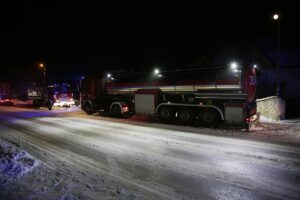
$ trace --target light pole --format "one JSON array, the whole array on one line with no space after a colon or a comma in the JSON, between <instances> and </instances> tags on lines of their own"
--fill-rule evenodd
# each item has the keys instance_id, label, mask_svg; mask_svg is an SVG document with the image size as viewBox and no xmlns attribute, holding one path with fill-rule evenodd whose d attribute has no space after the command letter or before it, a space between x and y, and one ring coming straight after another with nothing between
<instances>
[{"instance_id":1,"label":"light pole","mask_svg":"<svg viewBox=\"0 0 300 200\"><path fill-rule=\"evenodd\" d=\"M275 92L276 96L279 96L280 90L280 58L280 47L281 31L281 22L280 15L277 13L276 12L273 16L273 20L277 23L277 45L276 54L276 87Z\"/></svg>"},{"instance_id":2,"label":"light pole","mask_svg":"<svg viewBox=\"0 0 300 200\"><path fill-rule=\"evenodd\" d=\"M46 72L47 70L44 64L42 63L40 63L39 66L42 70L43 68L43 76L44 88L46 88Z\"/></svg>"}]
</instances>

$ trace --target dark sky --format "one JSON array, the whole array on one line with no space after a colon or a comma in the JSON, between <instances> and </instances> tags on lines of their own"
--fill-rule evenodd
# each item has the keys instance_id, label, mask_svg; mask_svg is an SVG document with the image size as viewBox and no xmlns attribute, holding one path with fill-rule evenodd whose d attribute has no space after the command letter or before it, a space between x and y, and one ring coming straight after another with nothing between
<instances>
[{"instance_id":1,"label":"dark sky","mask_svg":"<svg viewBox=\"0 0 300 200\"><path fill-rule=\"evenodd\" d=\"M30 80L40 76L42 72L36 65L40 62L46 63L49 74L49 79L68 79L88 73L94 70L129 68L140 69L145 68L149 69L155 66L164 66L181 65L204 56L212 58L224 45L244 41L251 41L255 39L276 36L276 27L271 18L273 12L280 9L282 13L282 40L298 40L300 34L299 11L296 1L212 1L129 1L108 1L112 3L95 3L103 1L57 1L44 1L24 0L22 1L9 1L0 5L1 27L1 71L0 80L9 79L13 81L24 79Z\"/></svg>"}]
</instances>

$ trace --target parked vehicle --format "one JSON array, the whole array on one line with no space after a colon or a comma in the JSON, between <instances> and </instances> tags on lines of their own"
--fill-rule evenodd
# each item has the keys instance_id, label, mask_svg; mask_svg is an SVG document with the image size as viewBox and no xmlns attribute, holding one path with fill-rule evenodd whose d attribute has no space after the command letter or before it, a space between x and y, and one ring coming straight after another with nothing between
<instances>
[{"instance_id":1,"label":"parked vehicle","mask_svg":"<svg viewBox=\"0 0 300 200\"><path fill-rule=\"evenodd\" d=\"M35 108L46 107L50 110L52 110L53 104L53 98L51 94L49 94L47 90L46 90L42 87L30 87L28 90L28 98L33 100L33 107Z\"/></svg>"},{"instance_id":2,"label":"parked vehicle","mask_svg":"<svg viewBox=\"0 0 300 200\"><path fill-rule=\"evenodd\" d=\"M136 114L153 115L158 115L162 121L176 121L186 124L191 124L197 121L208 127L214 126L222 122L229 124L250 124L258 120L259 115L256 111L256 75L255 68L249 66L237 67L231 68L227 66L209 66L207 67L187 68L168 70L160 72L157 68L153 73L108 73L104 76L89 76L81 81L81 108L88 114L92 114L96 112L108 112L116 116L120 116Z\"/></svg>"},{"instance_id":3,"label":"parked vehicle","mask_svg":"<svg viewBox=\"0 0 300 200\"><path fill-rule=\"evenodd\" d=\"M74 99L73 98L73 94L70 89L70 85L65 83L61 84L55 84L48 86L49 93L50 92L53 96L53 106L64 107L70 107L74 105L75 103Z\"/></svg>"},{"instance_id":4,"label":"parked vehicle","mask_svg":"<svg viewBox=\"0 0 300 200\"><path fill-rule=\"evenodd\" d=\"M0 83L0 105L5 105L12 106L13 104L13 100L11 96L11 91L8 83Z\"/></svg>"},{"instance_id":5,"label":"parked vehicle","mask_svg":"<svg viewBox=\"0 0 300 200\"><path fill-rule=\"evenodd\" d=\"M0 105L14 106L13 105L13 101L12 97L8 96L0 96Z\"/></svg>"},{"instance_id":6,"label":"parked vehicle","mask_svg":"<svg viewBox=\"0 0 300 200\"><path fill-rule=\"evenodd\" d=\"M62 106L69 107L75 104L74 100L73 99L73 95L69 88L70 88L70 84L52 84L47 87L47 90L42 87L32 87L28 89L28 97L33 100L33 107L37 108L42 107L46 107L50 110L51 110L53 106L57 106L64 107Z\"/></svg>"}]
</instances>

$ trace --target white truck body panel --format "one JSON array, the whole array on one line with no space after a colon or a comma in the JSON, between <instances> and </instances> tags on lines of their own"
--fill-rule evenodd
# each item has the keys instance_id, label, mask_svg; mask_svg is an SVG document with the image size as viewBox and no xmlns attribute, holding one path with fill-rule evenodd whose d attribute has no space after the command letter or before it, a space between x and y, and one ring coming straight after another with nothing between
<instances>
[{"instance_id":1,"label":"white truck body panel","mask_svg":"<svg viewBox=\"0 0 300 200\"><path fill-rule=\"evenodd\" d=\"M155 107L155 95L151 94L135 94L135 112L138 114L149 114L151 115L155 113L156 112Z\"/></svg>"}]
</instances>

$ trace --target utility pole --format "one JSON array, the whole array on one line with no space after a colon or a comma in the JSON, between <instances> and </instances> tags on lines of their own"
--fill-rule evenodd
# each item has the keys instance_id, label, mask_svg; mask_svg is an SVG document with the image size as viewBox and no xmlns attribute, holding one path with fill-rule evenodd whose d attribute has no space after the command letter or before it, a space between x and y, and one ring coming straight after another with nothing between
<instances>
[{"instance_id":1,"label":"utility pole","mask_svg":"<svg viewBox=\"0 0 300 200\"><path fill-rule=\"evenodd\" d=\"M46 73L47 69L43 63L41 63L40 62L39 67L43 69L43 80L44 88L46 88Z\"/></svg>"},{"instance_id":2,"label":"utility pole","mask_svg":"<svg viewBox=\"0 0 300 200\"><path fill-rule=\"evenodd\" d=\"M274 14L273 16L273 20L277 22L277 33L276 56L276 84L275 95L278 96L280 95L280 49L281 31L281 20L279 14Z\"/></svg>"}]
</instances>

